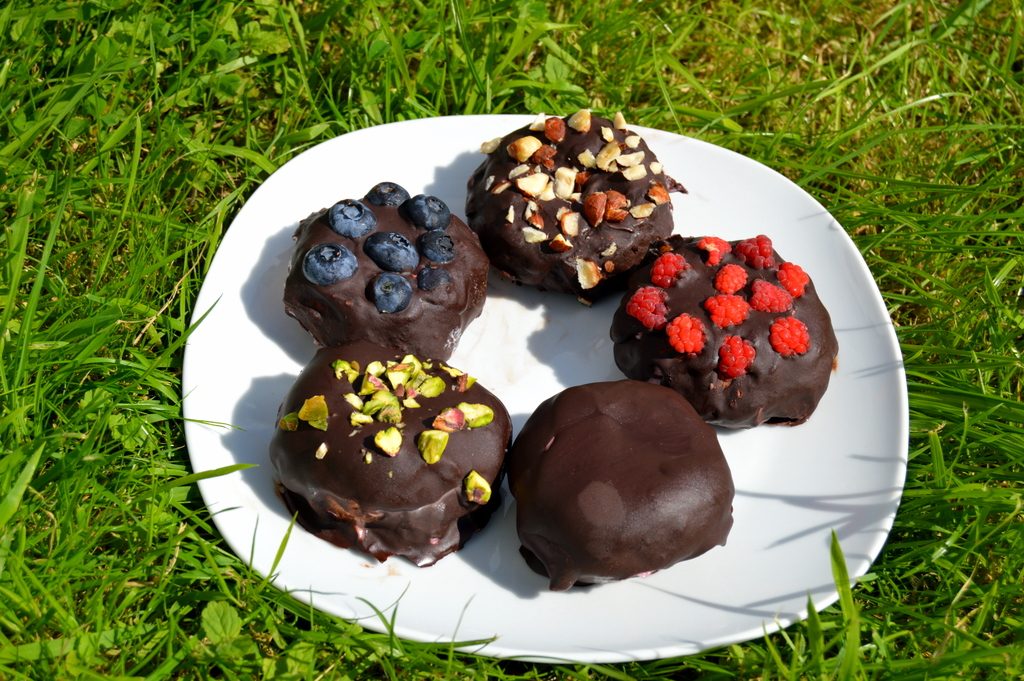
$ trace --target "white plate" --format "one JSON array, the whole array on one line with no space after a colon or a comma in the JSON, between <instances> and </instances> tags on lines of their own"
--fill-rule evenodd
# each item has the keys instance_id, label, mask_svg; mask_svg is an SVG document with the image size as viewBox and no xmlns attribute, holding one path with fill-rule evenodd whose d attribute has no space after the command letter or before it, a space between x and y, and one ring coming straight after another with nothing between
<instances>
[{"instance_id":1,"label":"white plate","mask_svg":"<svg viewBox=\"0 0 1024 681\"><path fill-rule=\"evenodd\" d=\"M461 551L424 570L394 557L381 564L295 529L273 578L273 584L324 611L380 629L373 607L392 617L397 636L420 641L481 641L465 648L496 657L603 662L669 657L757 637L804 618L809 595L818 610L837 600L829 559L830 532L838 534L852 578L864 574L884 543L901 497L907 461L908 419L905 378L894 330L868 268L844 230L820 204L778 173L740 155L694 139L634 126L690 194L674 196L677 232L735 239L767 232L783 256L805 267L832 316L840 346L839 367L816 413L805 425L720 433L736 485L735 524L726 546L643 579L554 593L520 560L511 496L486 529ZM297 156L268 178L241 209L214 258L196 304L194 321L206 316L189 338L184 364L186 436L193 469L197 473L244 462L259 467L201 481L200 491L229 547L261 573L268 574L290 520L273 491L267 450L279 401L315 349L311 339L282 310L281 296L293 230L299 219L344 197L361 197L377 180L393 180L415 193L437 194L462 216L467 178L482 159L478 144L528 123L530 116L473 116L415 120L357 131L323 143ZM467 330L451 364L467 369L507 404L517 432L538 403L568 385L622 377L614 365L608 331L616 300L585 308L568 295L542 294L493 281L483 313Z\"/></svg>"}]
</instances>

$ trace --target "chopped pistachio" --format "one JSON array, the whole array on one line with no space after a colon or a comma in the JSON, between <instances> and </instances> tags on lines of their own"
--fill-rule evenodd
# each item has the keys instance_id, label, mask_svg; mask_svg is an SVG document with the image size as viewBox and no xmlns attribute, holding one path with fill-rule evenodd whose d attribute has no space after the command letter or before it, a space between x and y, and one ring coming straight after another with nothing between
<instances>
[{"instance_id":1,"label":"chopped pistachio","mask_svg":"<svg viewBox=\"0 0 1024 681\"><path fill-rule=\"evenodd\" d=\"M346 402L352 406L355 410L361 410L364 404L363 400L359 396L354 393L346 393L343 397Z\"/></svg>"},{"instance_id":2,"label":"chopped pistachio","mask_svg":"<svg viewBox=\"0 0 1024 681\"><path fill-rule=\"evenodd\" d=\"M290 412L281 417L278 423L278 427L282 430L289 431L293 431L297 430L298 424L298 416L296 412Z\"/></svg>"},{"instance_id":3,"label":"chopped pistachio","mask_svg":"<svg viewBox=\"0 0 1024 681\"><path fill-rule=\"evenodd\" d=\"M386 370L386 366L382 362L378 361L372 361L367 365L366 372L374 376L380 376Z\"/></svg>"},{"instance_id":4,"label":"chopped pistachio","mask_svg":"<svg viewBox=\"0 0 1024 681\"><path fill-rule=\"evenodd\" d=\"M373 459L372 453L368 450L363 450L363 461L367 464L371 464Z\"/></svg>"},{"instance_id":5,"label":"chopped pistachio","mask_svg":"<svg viewBox=\"0 0 1024 681\"><path fill-rule=\"evenodd\" d=\"M359 392L359 396L371 394L378 391L387 390L386 384L377 376L368 372L363 375L362 384Z\"/></svg>"},{"instance_id":6,"label":"chopped pistachio","mask_svg":"<svg viewBox=\"0 0 1024 681\"><path fill-rule=\"evenodd\" d=\"M426 463L431 464L435 463L440 460L447 445L449 438L449 433L441 430L428 429L421 432L417 438L417 447L422 457Z\"/></svg>"},{"instance_id":7,"label":"chopped pistachio","mask_svg":"<svg viewBox=\"0 0 1024 681\"><path fill-rule=\"evenodd\" d=\"M432 425L434 429L449 432L454 432L463 430L466 426L466 419L465 415L460 409L448 407L442 410L435 418Z\"/></svg>"},{"instance_id":8,"label":"chopped pistachio","mask_svg":"<svg viewBox=\"0 0 1024 681\"><path fill-rule=\"evenodd\" d=\"M492 408L484 404L472 404L463 402L458 404L456 408L464 414L465 418L466 426L471 429L485 426L491 423L494 417L494 413Z\"/></svg>"},{"instance_id":9,"label":"chopped pistachio","mask_svg":"<svg viewBox=\"0 0 1024 681\"><path fill-rule=\"evenodd\" d=\"M386 369L386 375L388 380L394 389L396 389L408 382L413 374L413 368L410 364L400 363Z\"/></svg>"},{"instance_id":10,"label":"chopped pistachio","mask_svg":"<svg viewBox=\"0 0 1024 681\"><path fill-rule=\"evenodd\" d=\"M329 412L324 395L315 395L305 400L297 415L298 419L305 421L311 426L320 430L326 431Z\"/></svg>"},{"instance_id":11,"label":"chopped pistachio","mask_svg":"<svg viewBox=\"0 0 1024 681\"><path fill-rule=\"evenodd\" d=\"M447 365L442 363L440 366L442 370L446 372L450 377L456 378L464 373L464 372L456 368Z\"/></svg>"},{"instance_id":12,"label":"chopped pistachio","mask_svg":"<svg viewBox=\"0 0 1024 681\"><path fill-rule=\"evenodd\" d=\"M402 403L403 407L408 408L417 408L421 406L418 401L411 397L408 397L404 399L403 398Z\"/></svg>"},{"instance_id":13,"label":"chopped pistachio","mask_svg":"<svg viewBox=\"0 0 1024 681\"><path fill-rule=\"evenodd\" d=\"M397 404L390 404L381 409L376 415L376 418L379 422L386 423L398 424L402 422L402 411L400 406Z\"/></svg>"},{"instance_id":14,"label":"chopped pistachio","mask_svg":"<svg viewBox=\"0 0 1024 681\"><path fill-rule=\"evenodd\" d=\"M445 390L446 386L444 379L438 376L431 376L424 381L417 389L419 394L425 397L430 398L439 396Z\"/></svg>"},{"instance_id":15,"label":"chopped pistachio","mask_svg":"<svg viewBox=\"0 0 1024 681\"><path fill-rule=\"evenodd\" d=\"M331 365L338 380L344 378L353 384L360 372L359 362L355 361L339 360L334 361Z\"/></svg>"},{"instance_id":16,"label":"chopped pistachio","mask_svg":"<svg viewBox=\"0 0 1024 681\"><path fill-rule=\"evenodd\" d=\"M401 363L410 365L413 369L413 375L421 373L424 369L423 363L414 355L408 354L402 358Z\"/></svg>"},{"instance_id":17,"label":"chopped pistachio","mask_svg":"<svg viewBox=\"0 0 1024 681\"><path fill-rule=\"evenodd\" d=\"M364 414L360 412L352 412L350 415L350 423L352 426L357 428L368 424L373 423L373 417L367 414Z\"/></svg>"},{"instance_id":18,"label":"chopped pistachio","mask_svg":"<svg viewBox=\"0 0 1024 681\"><path fill-rule=\"evenodd\" d=\"M320 460L324 458L328 452L328 446L326 442L322 442L318 447L314 455L316 459Z\"/></svg>"},{"instance_id":19,"label":"chopped pistachio","mask_svg":"<svg viewBox=\"0 0 1024 681\"><path fill-rule=\"evenodd\" d=\"M485 504L490 500L491 494L491 488L486 479L475 470L471 470L464 479L463 484L464 491L468 500L480 504Z\"/></svg>"},{"instance_id":20,"label":"chopped pistachio","mask_svg":"<svg viewBox=\"0 0 1024 681\"><path fill-rule=\"evenodd\" d=\"M369 400L365 402L362 408L362 413L372 416L388 406L399 406L398 398L393 394L386 390L380 390L375 392Z\"/></svg>"},{"instance_id":21,"label":"chopped pistachio","mask_svg":"<svg viewBox=\"0 0 1024 681\"><path fill-rule=\"evenodd\" d=\"M457 392L465 392L474 385L477 379L469 374L464 374L458 377Z\"/></svg>"},{"instance_id":22,"label":"chopped pistachio","mask_svg":"<svg viewBox=\"0 0 1024 681\"><path fill-rule=\"evenodd\" d=\"M373 437L375 445L386 455L392 457L398 454L402 444L402 433L396 426L391 426L376 433Z\"/></svg>"}]
</instances>

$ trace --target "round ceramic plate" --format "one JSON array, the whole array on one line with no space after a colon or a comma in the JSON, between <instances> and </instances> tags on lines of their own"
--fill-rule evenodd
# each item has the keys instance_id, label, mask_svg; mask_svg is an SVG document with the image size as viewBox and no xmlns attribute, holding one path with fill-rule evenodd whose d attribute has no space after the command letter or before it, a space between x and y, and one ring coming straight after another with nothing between
<instances>
[{"instance_id":1,"label":"round ceramic plate","mask_svg":"<svg viewBox=\"0 0 1024 681\"><path fill-rule=\"evenodd\" d=\"M552 661L608 662L675 656L758 637L806 617L809 600L817 610L837 600L828 551L833 530L839 538L852 579L865 573L885 542L901 496L907 462L908 418L905 377L895 333L868 268L844 230L822 206L782 175L738 154L679 135L634 126L689 194L673 196L677 233L736 239L767 233L785 258L803 265L831 314L840 346L838 369L815 414L804 425L719 433L736 485L733 528L726 546L648 577L556 593L520 559L510 495L489 526L462 550L425 569L395 557L383 563L327 543L295 527L272 577L274 585L321 610L381 630L380 613L393 621L396 635L419 641L458 642L462 648L493 656ZM199 473L237 464L256 466L199 482L201 492L228 546L262 574L270 573L291 521L275 494L267 452L279 401L315 350L312 340L284 313L281 298L294 228L300 219L345 197L360 197L378 180L395 180L413 193L437 194L462 216L467 178L483 158L478 144L529 123L531 116L474 116L416 120L366 129L324 142L288 162L255 191L236 217L213 260L199 296L184 362L186 437L193 470ZM483 313L467 330L450 364L468 370L506 403L517 432L538 403L567 386L622 377L613 363L609 327L617 299L586 308L570 296L521 289L493 278Z\"/></svg>"}]
</instances>

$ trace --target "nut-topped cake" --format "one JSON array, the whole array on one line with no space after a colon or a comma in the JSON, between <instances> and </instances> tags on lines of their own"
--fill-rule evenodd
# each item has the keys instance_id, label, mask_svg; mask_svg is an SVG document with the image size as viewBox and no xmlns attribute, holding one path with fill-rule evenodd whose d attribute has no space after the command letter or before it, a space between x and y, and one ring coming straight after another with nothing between
<instances>
[{"instance_id":1,"label":"nut-topped cake","mask_svg":"<svg viewBox=\"0 0 1024 681\"><path fill-rule=\"evenodd\" d=\"M481 313L486 294L488 262L476 235L437 197L426 195L409 196L407 190L392 182L382 182L371 189L361 200L345 199L302 220L295 234L296 243L284 292L285 311L305 328L322 347L358 340L365 340L444 360L451 356L466 326Z\"/></svg>"},{"instance_id":2,"label":"nut-topped cake","mask_svg":"<svg viewBox=\"0 0 1024 681\"><path fill-rule=\"evenodd\" d=\"M673 228L671 191L685 191L665 171L642 137L629 129L621 113L609 120L582 110L564 118L539 116L534 123L481 146L487 157L469 178L466 217L496 268L512 281L544 290L572 293L585 300L594 300L614 289L624 275L641 263L651 242L668 237Z\"/></svg>"},{"instance_id":3,"label":"nut-topped cake","mask_svg":"<svg viewBox=\"0 0 1024 681\"><path fill-rule=\"evenodd\" d=\"M678 391L691 402L701 416L713 424L730 428L744 428L766 423L801 424L811 415L828 386L839 348L830 318L806 272L798 264L785 261L774 249L770 238L764 235L730 242L715 237L687 238L676 235L656 249L649 263L635 272L610 327L616 365L630 378L660 383Z\"/></svg>"},{"instance_id":4,"label":"nut-topped cake","mask_svg":"<svg viewBox=\"0 0 1024 681\"><path fill-rule=\"evenodd\" d=\"M354 547L382 561L395 554L424 567L461 547L488 519L498 504L504 457L511 440L511 424L505 406L470 375L442 362L395 351L363 341L320 350L303 370L281 404L270 452L278 492L301 526L317 536L343 547Z\"/></svg>"}]
</instances>

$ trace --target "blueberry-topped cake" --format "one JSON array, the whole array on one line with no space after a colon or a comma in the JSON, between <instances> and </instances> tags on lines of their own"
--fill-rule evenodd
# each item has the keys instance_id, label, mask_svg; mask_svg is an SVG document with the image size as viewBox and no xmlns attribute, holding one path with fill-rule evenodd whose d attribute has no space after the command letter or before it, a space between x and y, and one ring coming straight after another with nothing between
<instances>
[{"instance_id":1,"label":"blueberry-topped cake","mask_svg":"<svg viewBox=\"0 0 1024 681\"><path fill-rule=\"evenodd\" d=\"M664 387L638 381L623 380L570 387L542 403L529 418L514 443L507 460L509 488L516 500L517 529L523 557L534 570L547 576L551 590L564 590L576 584L592 584L645 575L698 556L725 542L732 526L733 479L715 432L678 393Z\"/></svg>"},{"instance_id":2,"label":"blueberry-topped cake","mask_svg":"<svg viewBox=\"0 0 1024 681\"><path fill-rule=\"evenodd\" d=\"M361 200L345 199L302 220L295 234L296 244L284 292L285 311L305 328L321 346L332 346L355 340L365 340L440 359L450 358L466 326L480 314L486 296L488 261L475 234L439 198L428 195L413 196L394 182L382 182L371 189Z\"/></svg>"},{"instance_id":3,"label":"blueberry-topped cake","mask_svg":"<svg viewBox=\"0 0 1024 681\"><path fill-rule=\"evenodd\" d=\"M620 113L612 121L581 110L569 117L538 117L534 123L481 146L487 157L468 180L467 219L496 268L512 281L546 290L572 293L586 301L596 299L614 289L623 276L641 263L651 243L669 236L673 226L670 192L683 190L665 171L642 137L629 129Z\"/></svg>"},{"instance_id":4,"label":"blueberry-topped cake","mask_svg":"<svg viewBox=\"0 0 1024 681\"><path fill-rule=\"evenodd\" d=\"M684 238L677 235L654 248L647 264L634 273L611 326L616 365L630 378L659 383L679 391L709 423L730 428L744 428L766 423L800 424L812 414L828 385L837 357L838 345L829 315L819 298L810 277L799 264L784 261L766 235L729 242L716 237Z\"/></svg>"},{"instance_id":5,"label":"blueberry-topped cake","mask_svg":"<svg viewBox=\"0 0 1024 681\"><path fill-rule=\"evenodd\" d=\"M320 350L301 373L281 404L270 452L278 493L304 529L338 546L356 548L382 561L395 554L422 566L429 565L462 546L486 522L498 503L504 458L511 439L510 419L502 403L468 374L441 361L391 350L364 341Z\"/></svg>"}]
</instances>

